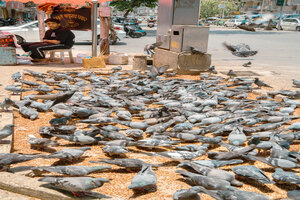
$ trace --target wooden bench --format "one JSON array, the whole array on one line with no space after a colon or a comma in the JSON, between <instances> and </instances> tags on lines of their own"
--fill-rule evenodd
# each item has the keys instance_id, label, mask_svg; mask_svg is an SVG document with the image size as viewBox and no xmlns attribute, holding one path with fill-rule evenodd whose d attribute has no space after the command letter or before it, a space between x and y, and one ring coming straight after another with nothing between
<instances>
[{"instance_id":1,"label":"wooden bench","mask_svg":"<svg viewBox=\"0 0 300 200\"><path fill-rule=\"evenodd\" d=\"M54 50L44 50L45 55L46 54L49 53L50 55L50 61L53 62L55 57L55 53L60 53L60 57L62 65L63 64L65 64L65 59L64 54L67 53L68 53L69 57L71 63L74 63L74 57L73 59L72 49L56 49Z\"/></svg>"}]
</instances>

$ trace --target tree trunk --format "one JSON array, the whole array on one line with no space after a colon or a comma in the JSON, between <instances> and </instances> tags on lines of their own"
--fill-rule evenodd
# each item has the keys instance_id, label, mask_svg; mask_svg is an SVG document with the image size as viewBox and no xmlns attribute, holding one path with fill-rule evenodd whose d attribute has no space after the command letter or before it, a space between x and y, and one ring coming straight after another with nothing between
<instances>
[{"instance_id":1,"label":"tree trunk","mask_svg":"<svg viewBox=\"0 0 300 200\"><path fill-rule=\"evenodd\" d=\"M129 9L125 12L124 17L124 18L128 18L127 17L130 12L130 9Z\"/></svg>"},{"instance_id":2,"label":"tree trunk","mask_svg":"<svg viewBox=\"0 0 300 200\"><path fill-rule=\"evenodd\" d=\"M125 13L124 16L124 18L127 18L128 15L135 6L136 8L136 0L132 0L130 7Z\"/></svg>"}]
</instances>

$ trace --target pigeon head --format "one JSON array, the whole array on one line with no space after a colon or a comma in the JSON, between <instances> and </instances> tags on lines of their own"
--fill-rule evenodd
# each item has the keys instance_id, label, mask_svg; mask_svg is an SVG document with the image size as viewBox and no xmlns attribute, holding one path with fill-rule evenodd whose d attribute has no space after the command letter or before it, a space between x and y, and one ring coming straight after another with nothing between
<instances>
[{"instance_id":1,"label":"pigeon head","mask_svg":"<svg viewBox=\"0 0 300 200\"><path fill-rule=\"evenodd\" d=\"M95 178L91 181L94 183L96 184L94 185L102 185L103 183L110 182L110 180L106 178Z\"/></svg>"},{"instance_id":2,"label":"pigeon head","mask_svg":"<svg viewBox=\"0 0 300 200\"><path fill-rule=\"evenodd\" d=\"M259 137L253 137L248 143L248 145L254 144L257 145L261 142Z\"/></svg>"}]
</instances>

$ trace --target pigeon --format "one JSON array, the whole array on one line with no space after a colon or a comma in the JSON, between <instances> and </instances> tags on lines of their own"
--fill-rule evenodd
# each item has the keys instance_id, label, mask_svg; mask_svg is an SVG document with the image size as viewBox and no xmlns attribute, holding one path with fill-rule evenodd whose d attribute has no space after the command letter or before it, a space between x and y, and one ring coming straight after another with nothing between
<instances>
[{"instance_id":1,"label":"pigeon","mask_svg":"<svg viewBox=\"0 0 300 200\"><path fill-rule=\"evenodd\" d=\"M49 121L49 123L53 126L55 126L66 125L68 121L69 117L64 117L62 118L54 118Z\"/></svg>"},{"instance_id":2,"label":"pigeon","mask_svg":"<svg viewBox=\"0 0 300 200\"><path fill-rule=\"evenodd\" d=\"M128 187L129 189L138 190L146 190L151 188L154 186L156 186L157 180L157 178L155 174L152 170L152 169L151 165L143 165L141 171L140 171L135 175L131 181L131 183Z\"/></svg>"},{"instance_id":3,"label":"pigeon","mask_svg":"<svg viewBox=\"0 0 300 200\"><path fill-rule=\"evenodd\" d=\"M223 170L212 168L207 167L196 164L196 162L193 162L185 161L183 162L176 167L181 167L186 168L190 171L189 169L191 169L202 175L210 177L213 177L218 179L225 180L231 183L231 185L238 186L242 186L243 184L235 179L235 175L231 173L224 170Z\"/></svg>"},{"instance_id":4,"label":"pigeon","mask_svg":"<svg viewBox=\"0 0 300 200\"><path fill-rule=\"evenodd\" d=\"M84 154L84 152L91 149L90 147L81 147L83 148L71 149L64 149L53 153L49 155L44 156L44 158L48 158L49 159L53 158L57 158L61 160L70 161L74 161L79 158Z\"/></svg>"},{"instance_id":5,"label":"pigeon","mask_svg":"<svg viewBox=\"0 0 300 200\"><path fill-rule=\"evenodd\" d=\"M289 191L287 193L288 198L291 200L300 200L300 189L298 188L297 190Z\"/></svg>"},{"instance_id":6,"label":"pigeon","mask_svg":"<svg viewBox=\"0 0 300 200\"><path fill-rule=\"evenodd\" d=\"M223 161L221 160L201 160L191 161L194 163L211 168L216 168L225 166L230 165L240 164L243 163L243 160L236 159L234 160Z\"/></svg>"},{"instance_id":7,"label":"pigeon","mask_svg":"<svg viewBox=\"0 0 300 200\"><path fill-rule=\"evenodd\" d=\"M219 73L215 70L215 66L211 66L210 68L209 66L208 72L211 73L215 74Z\"/></svg>"},{"instance_id":8,"label":"pigeon","mask_svg":"<svg viewBox=\"0 0 300 200\"><path fill-rule=\"evenodd\" d=\"M255 78L254 83L255 84L259 87L264 87L273 88L260 80L258 79L260 78Z\"/></svg>"},{"instance_id":9,"label":"pigeon","mask_svg":"<svg viewBox=\"0 0 300 200\"><path fill-rule=\"evenodd\" d=\"M231 77L230 78L234 77L238 76L237 75L234 71L230 69L228 73L227 72L227 76Z\"/></svg>"},{"instance_id":10,"label":"pigeon","mask_svg":"<svg viewBox=\"0 0 300 200\"><path fill-rule=\"evenodd\" d=\"M264 172L255 166L247 165L243 165L245 166L237 166L232 168L232 171L236 174L240 176L255 180L261 183L266 184L273 184L274 182L269 179Z\"/></svg>"},{"instance_id":11,"label":"pigeon","mask_svg":"<svg viewBox=\"0 0 300 200\"><path fill-rule=\"evenodd\" d=\"M127 136L131 137L135 139L142 139L143 137L143 131L139 129L128 129L125 131L126 135L129 135Z\"/></svg>"},{"instance_id":12,"label":"pigeon","mask_svg":"<svg viewBox=\"0 0 300 200\"><path fill-rule=\"evenodd\" d=\"M60 174L71 176L85 176L91 173L92 173L108 169L112 169L111 168L110 166L49 166L47 167L35 167L30 170L32 170L34 175L37 176L41 176L44 171Z\"/></svg>"},{"instance_id":13,"label":"pigeon","mask_svg":"<svg viewBox=\"0 0 300 200\"><path fill-rule=\"evenodd\" d=\"M208 152L208 158L212 159L221 160L229 160L242 157L244 155L250 152L254 149L256 145L254 144L252 144L247 147L243 148L238 151L222 152Z\"/></svg>"},{"instance_id":14,"label":"pigeon","mask_svg":"<svg viewBox=\"0 0 300 200\"><path fill-rule=\"evenodd\" d=\"M148 73L149 75L152 79L156 79L158 75L159 76L162 75L166 72L169 67L169 65L165 65L163 66L158 67L152 66L150 66L150 72Z\"/></svg>"},{"instance_id":15,"label":"pigeon","mask_svg":"<svg viewBox=\"0 0 300 200\"><path fill-rule=\"evenodd\" d=\"M230 144L237 146L242 145L246 142L247 138L243 131L243 128L241 127L234 127L232 132L228 135L228 140Z\"/></svg>"},{"instance_id":16,"label":"pigeon","mask_svg":"<svg viewBox=\"0 0 300 200\"><path fill-rule=\"evenodd\" d=\"M66 102L74 95L76 91L68 91L64 93L51 94L43 95L33 95L32 94L31 99L37 99L52 100L53 102L51 106L52 107L57 104L61 103L65 103Z\"/></svg>"},{"instance_id":17,"label":"pigeon","mask_svg":"<svg viewBox=\"0 0 300 200\"><path fill-rule=\"evenodd\" d=\"M116 66L118 67L113 67L111 70L115 72L117 71L121 71L122 69L122 67L120 66Z\"/></svg>"},{"instance_id":18,"label":"pigeon","mask_svg":"<svg viewBox=\"0 0 300 200\"><path fill-rule=\"evenodd\" d=\"M104 152L109 156L114 157L112 156L126 157L126 155L124 155L130 151L125 147L123 146L106 146L102 148L103 152Z\"/></svg>"},{"instance_id":19,"label":"pigeon","mask_svg":"<svg viewBox=\"0 0 300 200\"><path fill-rule=\"evenodd\" d=\"M17 73L13 73L11 76L11 77L15 82L19 82L19 81L22 77L21 73L19 72L15 72Z\"/></svg>"},{"instance_id":20,"label":"pigeon","mask_svg":"<svg viewBox=\"0 0 300 200\"><path fill-rule=\"evenodd\" d=\"M31 135L28 135L29 139L29 143L32 149L44 149L49 146L58 146L58 143L55 141L45 138L37 138L33 135L29 134Z\"/></svg>"},{"instance_id":21,"label":"pigeon","mask_svg":"<svg viewBox=\"0 0 300 200\"><path fill-rule=\"evenodd\" d=\"M223 44L228 50L232 52L232 54L238 57L248 57L253 56L257 54L257 51L255 51L251 50L249 46L245 44L231 45L230 45L225 42Z\"/></svg>"},{"instance_id":22,"label":"pigeon","mask_svg":"<svg viewBox=\"0 0 300 200\"><path fill-rule=\"evenodd\" d=\"M268 158L256 156L248 155L244 158L247 158L251 160L256 160L267 164L274 167L279 168L287 169L298 168L300 167L300 165L291 161L286 159L276 158Z\"/></svg>"},{"instance_id":23,"label":"pigeon","mask_svg":"<svg viewBox=\"0 0 300 200\"><path fill-rule=\"evenodd\" d=\"M137 159L123 158L124 159L118 158L114 158L116 159L101 159L98 161L89 161L92 163L103 163L116 165L122 167L123 167L128 170L133 171L141 170L143 166L151 165L152 166L157 167L157 165L147 163L141 160Z\"/></svg>"},{"instance_id":24,"label":"pigeon","mask_svg":"<svg viewBox=\"0 0 300 200\"><path fill-rule=\"evenodd\" d=\"M291 124L288 129L291 130L300 130L300 122L296 122L292 124Z\"/></svg>"},{"instance_id":25,"label":"pigeon","mask_svg":"<svg viewBox=\"0 0 300 200\"><path fill-rule=\"evenodd\" d=\"M206 53L202 51L197 49L194 47L190 47L190 50L192 54L200 55L204 55Z\"/></svg>"},{"instance_id":26,"label":"pigeon","mask_svg":"<svg viewBox=\"0 0 300 200\"><path fill-rule=\"evenodd\" d=\"M101 178L81 177L44 177L39 179L38 180L38 181L50 183L50 185L56 188L71 192L75 195L73 196L78 196L82 192L87 192L96 188L100 187L105 183L109 182L109 179L105 178Z\"/></svg>"},{"instance_id":27,"label":"pigeon","mask_svg":"<svg viewBox=\"0 0 300 200\"><path fill-rule=\"evenodd\" d=\"M0 141L6 138L11 135L12 135L12 134L14 130L14 125L12 124L7 124L9 125L5 125L0 131Z\"/></svg>"},{"instance_id":28,"label":"pigeon","mask_svg":"<svg viewBox=\"0 0 300 200\"><path fill-rule=\"evenodd\" d=\"M5 90L12 92L12 94L18 94L22 92L30 91L30 89L26 89L18 87L14 85L9 85L5 87Z\"/></svg>"},{"instance_id":29,"label":"pigeon","mask_svg":"<svg viewBox=\"0 0 300 200\"><path fill-rule=\"evenodd\" d=\"M272 174L273 179L277 182L279 183L296 184L300 184L300 176L299 176L296 174L292 172L286 172L282 169L280 168L276 168L275 173Z\"/></svg>"},{"instance_id":30,"label":"pigeon","mask_svg":"<svg viewBox=\"0 0 300 200\"><path fill-rule=\"evenodd\" d=\"M296 80L297 79L292 79L294 87L300 87L300 81Z\"/></svg>"},{"instance_id":31,"label":"pigeon","mask_svg":"<svg viewBox=\"0 0 300 200\"><path fill-rule=\"evenodd\" d=\"M188 189L184 189L178 190L173 194L173 199L176 200L200 200L200 196L198 194L198 188L199 187L195 186Z\"/></svg>"},{"instance_id":32,"label":"pigeon","mask_svg":"<svg viewBox=\"0 0 300 200\"><path fill-rule=\"evenodd\" d=\"M23 162L43 157L43 155L37 154L27 154L9 153L0 153L0 168L4 169L9 166L9 165Z\"/></svg>"},{"instance_id":33,"label":"pigeon","mask_svg":"<svg viewBox=\"0 0 300 200\"><path fill-rule=\"evenodd\" d=\"M233 188L228 181L224 180L221 180L213 177L209 177L198 174L197 174L183 170L178 170L175 172L181 175L187 180L197 186L197 185L205 187L206 189L213 190L219 190L223 189L225 190L229 189L233 189Z\"/></svg>"},{"instance_id":34,"label":"pigeon","mask_svg":"<svg viewBox=\"0 0 300 200\"><path fill-rule=\"evenodd\" d=\"M131 113L125 110L119 110L115 112L117 113L116 114L118 118L122 120L131 121L132 119Z\"/></svg>"},{"instance_id":35,"label":"pigeon","mask_svg":"<svg viewBox=\"0 0 300 200\"><path fill-rule=\"evenodd\" d=\"M221 190L217 191L216 195L218 195L222 200L226 199L234 200L232 199L241 200L270 200L270 198L262 194L257 193L253 192L246 191L240 190L234 189L236 190Z\"/></svg>"},{"instance_id":36,"label":"pigeon","mask_svg":"<svg viewBox=\"0 0 300 200\"><path fill-rule=\"evenodd\" d=\"M31 120L33 120L37 119L39 114L36 110L29 108L25 106L22 106L19 110L19 111L23 117L28 118Z\"/></svg>"},{"instance_id":37,"label":"pigeon","mask_svg":"<svg viewBox=\"0 0 300 200\"><path fill-rule=\"evenodd\" d=\"M256 30L252 27L248 25L243 24L245 25L238 25L237 27L243 30L250 31L251 32L255 32Z\"/></svg>"},{"instance_id":38,"label":"pigeon","mask_svg":"<svg viewBox=\"0 0 300 200\"><path fill-rule=\"evenodd\" d=\"M4 111L8 111L8 108L14 105L16 103L10 99L11 98L6 97L3 102L0 102L0 106L2 110L2 113Z\"/></svg>"},{"instance_id":39,"label":"pigeon","mask_svg":"<svg viewBox=\"0 0 300 200\"><path fill-rule=\"evenodd\" d=\"M179 160L177 161L184 160L191 160L199 157L205 154L205 152L204 150L200 150L200 151L193 152L187 151L169 151L154 153L153 153L149 155L156 156L154 155L166 157L171 159L174 160Z\"/></svg>"},{"instance_id":40,"label":"pigeon","mask_svg":"<svg viewBox=\"0 0 300 200\"><path fill-rule=\"evenodd\" d=\"M148 44L144 47L144 52L148 53L146 54L149 55L153 55L154 53L153 49L154 50L157 46L158 47L162 45L162 42L158 42L151 44L152 45Z\"/></svg>"},{"instance_id":41,"label":"pigeon","mask_svg":"<svg viewBox=\"0 0 300 200\"><path fill-rule=\"evenodd\" d=\"M86 135L67 135L53 134L53 136L63 139L73 142L76 144L84 145L93 144L94 144L98 142L98 138L96 138ZM99 139L100 141L100 138Z\"/></svg>"},{"instance_id":42,"label":"pigeon","mask_svg":"<svg viewBox=\"0 0 300 200\"><path fill-rule=\"evenodd\" d=\"M243 64L242 66L245 67L250 67L251 63L252 65L251 61L248 62Z\"/></svg>"}]
</instances>

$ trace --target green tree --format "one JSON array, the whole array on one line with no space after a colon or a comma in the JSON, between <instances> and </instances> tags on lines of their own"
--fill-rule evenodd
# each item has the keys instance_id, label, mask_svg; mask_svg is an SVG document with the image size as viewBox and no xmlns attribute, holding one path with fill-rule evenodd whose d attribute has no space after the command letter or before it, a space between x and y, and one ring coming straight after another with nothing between
<instances>
[{"instance_id":1,"label":"green tree","mask_svg":"<svg viewBox=\"0 0 300 200\"><path fill-rule=\"evenodd\" d=\"M221 16L223 10L217 6L224 3L224 0L201 0L200 17L201 18L205 18L219 16L217 15ZM234 11L238 11L240 2L237 0L226 0L225 6L226 5L224 14L225 16L232 15L232 14Z\"/></svg>"},{"instance_id":2,"label":"green tree","mask_svg":"<svg viewBox=\"0 0 300 200\"><path fill-rule=\"evenodd\" d=\"M134 8L138 8L139 7L144 6L152 8L155 8L157 5L158 0L125 0L121 1L112 1L109 5L115 8L120 11L125 11L124 15L125 19L131 11L132 12Z\"/></svg>"}]
</instances>

